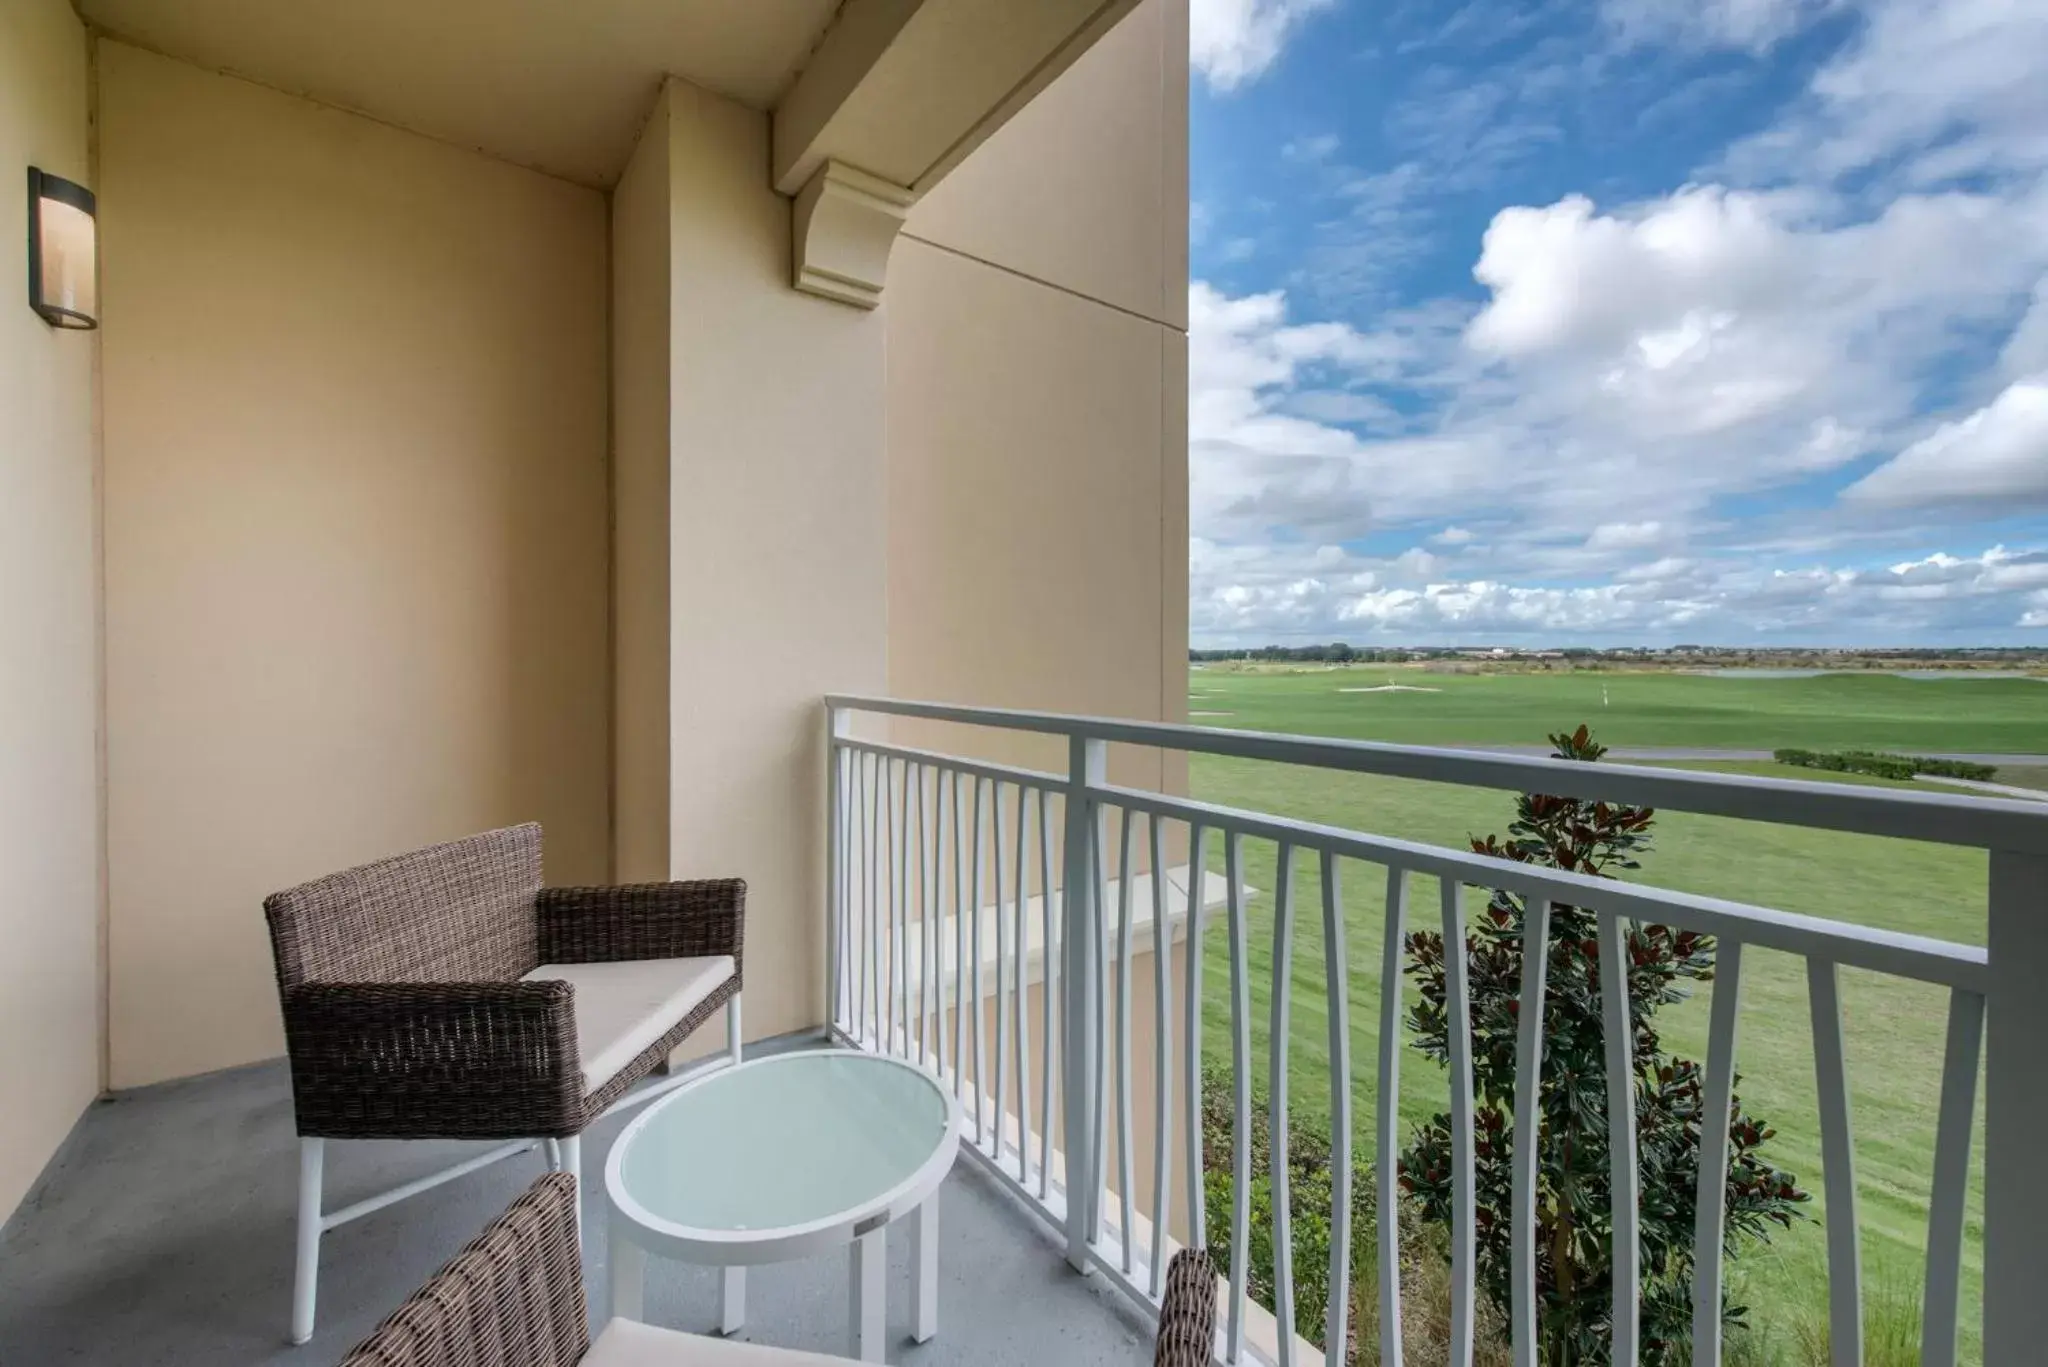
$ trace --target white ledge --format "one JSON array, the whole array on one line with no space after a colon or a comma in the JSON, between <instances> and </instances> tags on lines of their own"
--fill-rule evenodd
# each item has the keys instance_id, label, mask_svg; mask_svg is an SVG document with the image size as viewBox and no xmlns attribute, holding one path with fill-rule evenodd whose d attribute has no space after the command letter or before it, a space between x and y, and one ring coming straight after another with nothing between
<instances>
[{"instance_id":1,"label":"white ledge","mask_svg":"<svg viewBox=\"0 0 2048 1367\"><path fill-rule=\"evenodd\" d=\"M793 208L793 284L796 289L864 309L879 305L889 256L915 195L904 187L836 161L825 161L795 197Z\"/></svg>"},{"instance_id":2,"label":"white ledge","mask_svg":"<svg viewBox=\"0 0 2048 1367\"><path fill-rule=\"evenodd\" d=\"M1134 872L1131 883L1133 959L1154 952L1151 874ZM1043 977L1045 908L1039 896L1031 894L1025 902L1024 986L1036 985ZM942 916L938 935L940 991L951 1000L959 989L959 936L954 915ZM926 974L923 946L926 927L915 908L915 890L903 930L904 974L913 993ZM1166 871L1169 943L1183 942L1187 931L1188 865L1176 865ZM980 908L982 998L995 994L997 906L989 902ZM1221 874L1204 871L1200 899L1204 919L1224 905L1229 884ZM1108 964L1120 958L1116 924L1120 886L1113 877L1106 889L1105 918L1109 931ZM1005 897L1000 913L1005 923L1005 972L1014 973L1016 958L1014 901ZM852 906L851 937L856 944L864 930L874 930L863 921L859 899ZM883 888L881 933L876 942L886 949L890 915L887 890ZM974 923L967 925L969 942L968 977L972 987ZM887 966L877 965L885 979L894 971L893 959ZM1054 891L1054 915L1059 915L1059 893ZM1247 901L1256 893L1248 885L1243 888Z\"/></svg>"}]
</instances>

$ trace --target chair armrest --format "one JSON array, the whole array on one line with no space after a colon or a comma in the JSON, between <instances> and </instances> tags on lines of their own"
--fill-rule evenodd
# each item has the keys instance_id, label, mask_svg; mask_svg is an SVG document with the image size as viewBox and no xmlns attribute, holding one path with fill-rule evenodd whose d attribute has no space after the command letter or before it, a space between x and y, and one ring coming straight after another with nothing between
<instances>
[{"instance_id":1,"label":"chair armrest","mask_svg":"<svg viewBox=\"0 0 2048 1367\"><path fill-rule=\"evenodd\" d=\"M539 949L542 963L577 963L732 955L737 977L742 960L746 883L738 878L593 887L543 888L538 897Z\"/></svg>"},{"instance_id":2,"label":"chair armrest","mask_svg":"<svg viewBox=\"0 0 2048 1367\"><path fill-rule=\"evenodd\" d=\"M1155 1349L1155 1367L1208 1367L1213 1358L1216 1314L1217 1272L1207 1251L1186 1247L1175 1254L1167 1270Z\"/></svg>"},{"instance_id":3,"label":"chair armrest","mask_svg":"<svg viewBox=\"0 0 2048 1367\"><path fill-rule=\"evenodd\" d=\"M282 1003L298 1126L301 1135L354 1138L482 1138L557 1137L581 1132L584 1121L583 1088L571 984L562 981L307 983L284 989Z\"/></svg>"}]
</instances>

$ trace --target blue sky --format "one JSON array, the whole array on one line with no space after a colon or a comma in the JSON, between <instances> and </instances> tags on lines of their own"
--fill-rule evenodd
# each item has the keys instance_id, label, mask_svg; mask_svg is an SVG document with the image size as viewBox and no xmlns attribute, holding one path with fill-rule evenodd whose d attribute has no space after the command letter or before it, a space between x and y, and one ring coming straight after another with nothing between
<instances>
[{"instance_id":1,"label":"blue sky","mask_svg":"<svg viewBox=\"0 0 2048 1367\"><path fill-rule=\"evenodd\" d=\"M1192 194L1190 328L1191 618L1197 646L1277 641L1822 644L2048 644L2048 77L2048 0L1191 0Z\"/></svg>"}]
</instances>

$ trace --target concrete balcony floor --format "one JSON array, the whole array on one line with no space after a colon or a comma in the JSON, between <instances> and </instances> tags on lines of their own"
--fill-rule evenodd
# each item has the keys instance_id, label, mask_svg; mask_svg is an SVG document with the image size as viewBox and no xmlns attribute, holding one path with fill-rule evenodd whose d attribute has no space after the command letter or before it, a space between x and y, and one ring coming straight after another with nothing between
<instances>
[{"instance_id":1,"label":"concrete balcony floor","mask_svg":"<svg viewBox=\"0 0 2048 1367\"><path fill-rule=\"evenodd\" d=\"M506 1205L545 1165L540 1153L518 1156L331 1231L324 1240L318 1333L303 1349L285 1343L292 1269L296 1155L288 1077L281 1061L140 1090L97 1103L0 1239L0 1363L17 1364L331 1365ZM936 1367L946 1364L1149 1364L1150 1328L1113 1291L1068 1269L1044 1224L965 1160L943 1189L939 1337L923 1347L908 1342L908 1238L892 1238L889 1294L890 1362ZM749 1273L747 1339L832 1353L846 1352L847 1270L843 1252ZM478 1146L434 1143L335 1142L328 1149L328 1206L337 1207L442 1167ZM717 1272L650 1260L644 1317L664 1326L709 1333L717 1310ZM628 1114L595 1126L583 1145L585 1192L586 1291L594 1308L608 1303L602 1165Z\"/></svg>"}]
</instances>

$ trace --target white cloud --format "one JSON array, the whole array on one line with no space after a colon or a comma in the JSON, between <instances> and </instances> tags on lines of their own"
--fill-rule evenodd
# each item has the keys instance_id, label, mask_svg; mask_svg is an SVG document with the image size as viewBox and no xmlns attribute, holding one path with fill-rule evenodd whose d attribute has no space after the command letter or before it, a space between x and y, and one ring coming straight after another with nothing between
<instances>
[{"instance_id":1,"label":"white cloud","mask_svg":"<svg viewBox=\"0 0 2048 1367\"><path fill-rule=\"evenodd\" d=\"M1599 585L1520 582L1498 575L1445 580L1434 557L1377 559L1347 555L1330 547L1227 547L1197 539L1191 559L1192 623L1197 645L1254 645L1287 640L1487 641L1523 639L1570 641L1826 641L1892 643L1947 630L1975 640L2048 624L2048 550L2016 552L1995 546L1973 557L1939 553L1883 568L1816 564L1770 565L1668 558L1633 568Z\"/></svg>"},{"instance_id":2,"label":"white cloud","mask_svg":"<svg viewBox=\"0 0 2048 1367\"><path fill-rule=\"evenodd\" d=\"M2048 371L2010 385L1989 404L1957 422L1946 423L1852 486L1843 496L1848 503L1877 507L1913 507L1937 504L1982 502L2009 510L2017 506L2048 505Z\"/></svg>"},{"instance_id":3,"label":"white cloud","mask_svg":"<svg viewBox=\"0 0 2048 1367\"><path fill-rule=\"evenodd\" d=\"M1666 531L1661 523L1654 521L1605 523L1595 527L1584 543L1587 550L1594 551L1636 550L1658 545L1666 539Z\"/></svg>"},{"instance_id":4,"label":"white cloud","mask_svg":"<svg viewBox=\"0 0 2048 1367\"><path fill-rule=\"evenodd\" d=\"M1704 47L1726 47L1761 52L1794 33L1832 6L1829 0L1603 0L1602 14L1626 45L1676 41Z\"/></svg>"},{"instance_id":5,"label":"white cloud","mask_svg":"<svg viewBox=\"0 0 2048 1367\"><path fill-rule=\"evenodd\" d=\"M1335 134L1327 133L1290 140L1282 145L1281 154L1286 160L1304 163L1319 163L1328 161L1338 150L1340 141Z\"/></svg>"},{"instance_id":6,"label":"white cloud","mask_svg":"<svg viewBox=\"0 0 2048 1367\"><path fill-rule=\"evenodd\" d=\"M1909 186L1948 183L1974 176L2006 177L2048 166L2048 82L2041 79L2041 54L2048 49L2048 7L2031 0L1862 0L1863 21L1849 42L1815 76L1804 100L1787 119L1735 148L1730 166L1746 176L1818 175L1831 178L1878 170Z\"/></svg>"},{"instance_id":7,"label":"white cloud","mask_svg":"<svg viewBox=\"0 0 2048 1367\"><path fill-rule=\"evenodd\" d=\"M1258 77L1276 62L1292 32L1313 14L1330 6L1334 0L1192 0L1189 13L1190 62L1213 89L1226 92Z\"/></svg>"},{"instance_id":8,"label":"white cloud","mask_svg":"<svg viewBox=\"0 0 2048 1367\"><path fill-rule=\"evenodd\" d=\"M1189 293L1189 410L1191 514L1197 535L1255 537L1282 526L1341 538L1357 535L1370 524L1377 496L1403 510L1424 485L1446 497L1478 467L1470 456L1424 436L1405 442L1402 478L1381 478L1377 495L1367 482L1385 475L1385 444L1371 445L1343 424L1392 411L1370 393L1374 384L1412 382L1455 345L1455 323L1395 320L1384 332L1366 333L1339 323L1290 324L1282 291L1234 298L1196 281ZM1311 382L1317 375L1349 387Z\"/></svg>"},{"instance_id":9,"label":"white cloud","mask_svg":"<svg viewBox=\"0 0 2048 1367\"><path fill-rule=\"evenodd\" d=\"M2028 309L2010 335L2000 354L1999 367L2003 374L2015 378L2041 371L2048 371L2048 277L2044 277L2034 288Z\"/></svg>"}]
</instances>

